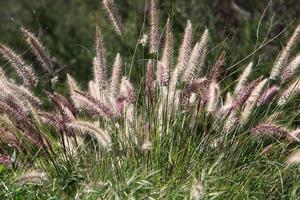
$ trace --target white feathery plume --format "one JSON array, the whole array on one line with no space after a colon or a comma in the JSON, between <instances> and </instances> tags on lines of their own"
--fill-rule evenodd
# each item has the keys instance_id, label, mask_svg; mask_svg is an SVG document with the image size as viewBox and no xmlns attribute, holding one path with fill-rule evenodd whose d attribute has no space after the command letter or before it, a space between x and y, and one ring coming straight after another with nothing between
<instances>
[{"instance_id":1,"label":"white feathery plume","mask_svg":"<svg viewBox=\"0 0 300 200\"><path fill-rule=\"evenodd\" d=\"M175 94L175 97L173 105L172 103L173 109L174 110L176 111L178 109L180 101L181 93L182 93L181 90L177 90ZM169 106L171 105L170 103Z\"/></svg>"},{"instance_id":2,"label":"white feathery plume","mask_svg":"<svg viewBox=\"0 0 300 200\"><path fill-rule=\"evenodd\" d=\"M34 104L34 100L33 98L32 102L24 98L24 94L23 93L21 98L20 91L21 90L17 91L13 90L8 84L8 80L4 79L0 80L0 88L2 93L1 97L8 97L13 103L18 105L23 108L25 112L28 112L29 110L30 103ZM35 106L38 107L39 105L40 104L35 104ZM26 88L24 87L22 86L22 88ZM12 108L15 109L17 108Z\"/></svg>"},{"instance_id":3,"label":"white feathery plume","mask_svg":"<svg viewBox=\"0 0 300 200\"><path fill-rule=\"evenodd\" d=\"M291 98L296 94L299 93L300 89L300 79L299 79L295 81L279 96L278 105L282 106L283 105Z\"/></svg>"},{"instance_id":4,"label":"white feathery plume","mask_svg":"<svg viewBox=\"0 0 300 200\"><path fill-rule=\"evenodd\" d=\"M77 107L79 106L79 102L77 102L76 98L74 98L76 94L75 90L76 91L80 91L81 93L81 90L78 85L74 78L69 74L67 74L67 83L71 97L71 98L73 102Z\"/></svg>"},{"instance_id":5,"label":"white feathery plume","mask_svg":"<svg viewBox=\"0 0 300 200\"><path fill-rule=\"evenodd\" d=\"M120 89L120 96L125 97L129 103L133 103L135 99L135 97L134 88L130 81L129 81L127 77L123 77L121 82Z\"/></svg>"},{"instance_id":6,"label":"white feathery plume","mask_svg":"<svg viewBox=\"0 0 300 200\"><path fill-rule=\"evenodd\" d=\"M164 49L163 47L162 57L160 61L158 62L157 67L157 80L159 85L167 85L169 80L170 72L170 68L172 60L173 50L173 38L172 29L170 21L170 19L168 19L166 26L165 34Z\"/></svg>"},{"instance_id":7,"label":"white feathery plume","mask_svg":"<svg viewBox=\"0 0 300 200\"><path fill-rule=\"evenodd\" d=\"M170 82L169 91L169 103L171 103L174 101L174 97L176 92L176 88L179 77L184 70L186 68L189 61L190 56L191 52L192 36L192 25L190 21L188 20L185 30L185 32L181 47L180 47L177 65L176 66L172 74Z\"/></svg>"},{"instance_id":8,"label":"white feathery plume","mask_svg":"<svg viewBox=\"0 0 300 200\"><path fill-rule=\"evenodd\" d=\"M188 69L184 70L183 77L183 81L188 82L186 81L190 81L193 77L195 70L195 69L197 65L199 54L199 43L196 43L191 52L191 53L187 67L187 68Z\"/></svg>"},{"instance_id":9,"label":"white feathery plume","mask_svg":"<svg viewBox=\"0 0 300 200\"><path fill-rule=\"evenodd\" d=\"M16 54L13 50L6 46L7 45L0 44L0 53L5 59L9 61L12 66L13 66L17 73L22 79L25 86L28 87L32 87L37 85L38 79L34 73L31 67L27 65L20 55Z\"/></svg>"},{"instance_id":10,"label":"white feathery plume","mask_svg":"<svg viewBox=\"0 0 300 200\"><path fill-rule=\"evenodd\" d=\"M218 111L216 115L216 118L219 119L220 119L227 115L230 111L232 107L233 103L233 99L230 93L229 92L226 95L226 97L225 101L221 107Z\"/></svg>"},{"instance_id":11,"label":"white feathery plume","mask_svg":"<svg viewBox=\"0 0 300 200\"><path fill-rule=\"evenodd\" d=\"M34 95L30 90L21 85L18 85L12 82L7 80L8 81L0 81L5 85L6 85L12 95L16 95L18 98L19 99L25 103L25 104L29 104L35 107L35 108L41 106L42 104L39 98Z\"/></svg>"},{"instance_id":12,"label":"white feathery plume","mask_svg":"<svg viewBox=\"0 0 300 200\"><path fill-rule=\"evenodd\" d=\"M284 127L283 126L271 123L262 123L258 125L252 128L251 128L250 132L254 135L259 136L267 135L269 136L273 136L279 138L286 138L288 135L289 131Z\"/></svg>"},{"instance_id":13,"label":"white feathery plume","mask_svg":"<svg viewBox=\"0 0 300 200\"><path fill-rule=\"evenodd\" d=\"M81 130L81 131L86 132L92 135L99 143L101 145L104 147L108 147L110 145L111 141L110 135L104 130L101 129L96 126L92 123L84 121L78 120L76 120L66 125L68 126L68 127Z\"/></svg>"},{"instance_id":14,"label":"white feathery plume","mask_svg":"<svg viewBox=\"0 0 300 200\"><path fill-rule=\"evenodd\" d=\"M299 164L300 162L300 149L297 150L290 154L287 160L286 159L286 164L288 165L292 165Z\"/></svg>"},{"instance_id":15,"label":"white feathery plume","mask_svg":"<svg viewBox=\"0 0 300 200\"><path fill-rule=\"evenodd\" d=\"M177 83L179 75L179 69L176 67L172 73L172 75L169 87L169 103L173 103L174 99L174 96L176 92Z\"/></svg>"},{"instance_id":16,"label":"white feathery plume","mask_svg":"<svg viewBox=\"0 0 300 200\"><path fill-rule=\"evenodd\" d=\"M37 58L39 62L40 62L43 69L50 74L53 74L53 68L51 58L49 54L46 49L38 39L39 38L35 37L33 33L22 27L21 29L24 34L25 34L26 40L26 41L30 46L34 54Z\"/></svg>"},{"instance_id":17,"label":"white feathery plume","mask_svg":"<svg viewBox=\"0 0 300 200\"><path fill-rule=\"evenodd\" d=\"M290 140L300 142L300 128L295 130L290 133L289 134L289 138Z\"/></svg>"},{"instance_id":18,"label":"white feathery plume","mask_svg":"<svg viewBox=\"0 0 300 200\"><path fill-rule=\"evenodd\" d=\"M260 96L260 97L257 103L257 105L258 107L271 102L273 100L280 89L278 86L274 85L270 87Z\"/></svg>"},{"instance_id":19,"label":"white feathery plume","mask_svg":"<svg viewBox=\"0 0 300 200\"><path fill-rule=\"evenodd\" d=\"M204 199L205 195L204 194L204 187L202 181L198 180L200 181L196 181L196 182L193 186L191 192L191 200L200 200Z\"/></svg>"},{"instance_id":20,"label":"white feathery plume","mask_svg":"<svg viewBox=\"0 0 300 200\"><path fill-rule=\"evenodd\" d=\"M105 117L111 119L113 116L114 118L114 113L112 109L110 109L110 105L105 102L102 101L92 97L91 95L78 92L74 91L74 96L72 96L72 100L76 103L74 103L76 107L81 108L88 111L93 115Z\"/></svg>"},{"instance_id":21,"label":"white feathery plume","mask_svg":"<svg viewBox=\"0 0 300 200\"><path fill-rule=\"evenodd\" d=\"M198 73L202 74L203 66L205 62L207 52L208 48L209 36L209 31L210 30L206 29L205 30L201 37L199 44L199 50L201 50L201 54L199 51L200 56L199 59L198 63L199 62L198 66L199 70L198 68Z\"/></svg>"},{"instance_id":22,"label":"white feathery plume","mask_svg":"<svg viewBox=\"0 0 300 200\"><path fill-rule=\"evenodd\" d=\"M270 75L270 79L275 80L279 77L282 72L282 70L286 64L289 58L290 54L291 51L296 44L298 39L300 35L300 25L298 25L292 36L290 38L287 44L284 48L275 62L275 63L272 70Z\"/></svg>"},{"instance_id":23,"label":"white feathery plume","mask_svg":"<svg viewBox=\"0 0 300 200\"><path fill-rule=\"evenodd\" d=\"M185 70L188 64L190 56L192 49L192 44L193 34L192 25L190 21L188 20L185 30L184 36L181 47L180 48L179 53L178 60L176 68L178 68L180 74Z\"/></svg>"},{"instance_id":24,"label":"white feathery plume","mask_svg":"<svg viewBox=\"0 0 300 200\"><path fill-rule=\"evenodd\" d=\"M208 28L207 30L206 28L204 32L202 35L200 40L195 46L191 54L191 56L189 60L188 66L184 73L183 80L187 82L194 78L195 73L198 68L198 72L201 73L205 59L207 51L207 44L209 36Z\"/></svg>"},{"instance_id":25,"label":"white feathery plume","mask_svg":"<svg viewBox=\"0 0 300 200\"><path fill-rule=\"evenodd\" d=\"M256 86L250 95L245 103L245 106L242 112L241 113L240 123L243 124L244 124L248 121L249 117L252 113L253 109L257 107L256 106L258 100L260 96L263 92L263 90L267 83L268 79L264 79Z\"/></svg>"},{"instance_id":26,"label":"white feathery plume","mask_svg":"<svg viewBox=\"0 0 300 200\"><path fill-rule=\"evenodd\" d=\"M17 178L16 181L19 185L22 185L30 183L31 184L41 184L47 180L47 176L45 172L43 172L36 170L32 170L34 171L29 171L22 175Z\"/></svg>"},{"instance_id":27,"label":"white feathery plume","mask_svg":"<svg viewBox=\"0 0 300 200\"><path fill-rule=\"evenodd\" d=\"M97 27L96 32L96 56L94 59L93 65L94 81L99 91L99 99L100 97L100 93L104 91L106 89L107 85L106 65L105 52L103 37L102 35L99 27Z\"/></svg>"},{"instance_id":28,"label":"white feathery plume","mask_svg":"<svg viewBox=\"0 0 300 200\"><path fill-rule=\"evenodd\" d=\"M134 88L130 81L129 81L127 77L123 77L121 82L120 89L120 96L124 97L126 98L125 107L125 116L127 121L131 123L134 121L134 113L135 115L134 103L133 105L135 98Z\"/></svg>"},{"instance_id":29,"label":"white feathery plume","mask_svg":"<svg viewBox=\"0 0 300 200\"><path fill-rule=\"evenodd\" d=\"M73 94L73 92L76 91L81 91L77 83L73 77L69 74L67 74L67 82L69 89L71 93L72 96Z\"/></svg>"},{"instance_id":30,"label":"white feathery plume","mask_svg":"<svg viewBox=\"0 0 300 200\"><path fill-rule=\"evenodd\" d=\"M230 112L230 113L227 118L225 122L224 129L224 131L228 132L234 128L238 123L238 116L237 112Z\"/></svg>"},{"instance_id":31,"label":"white feathery plume","mask_svg":"<svg viewBox=\"0 0 300 200\"><path fill-rule=\"evenodd\" d=\"M96 93L93 95L97 96L97 99L100 99L100 93L101 93L105 90L106 86L106 80L105 82L103 76L103 72L102 70L101 67L99 60L95 57L93 60L93 70L94 78L93 82L94 82L97 88ZM102 71L101 73L100 71L101 71Z\"/></svg>"},{"instance_id":32,"label":"white feathery plume","mask_svg":"<svg viewBox=\"0 0 300 200\"><path fill-rule=\"evenodd\" d=\"M225 102L224 101L224 106L232 105L233 101L233 99L232 95L228 92L226 95Z\"/></svg>"},{"instance_id":33,"label":"white feathery plume","mask_svg":"<svg viewBox=\"0 0 300 200\"><path fill-rule=\"evenodd\" d=\"M109 18L113 25L116 31L119 35L121 35L123 31L121 19L119 15L118 9L116 5L113 0L103 0L103 4L109 16Z\"/></svg>"},{"instance_id":34,"label":"white feathery plume","mask_svg":"<svg viewBox=\"0 0 300 200\"><path fill-rule=\"evenodd\" d=\"M243 89L252 70L253 65L252 61L251 63L249 63L241 75L238 80L238 83L236 85L234 95L235 96Z\"/></svg>"},{"instance_id":35,"label":"white feathery plume","mask_svg":"<svg viewBox=\"0 0 300 200\"><path fill-rule=\"evenodd\" d=\"M209 87L208 99L207 112L211 113L212 112L216 111L219 101L220 93L220 88L218 84L219 83L212 82Z\"/></svg>"},{"instance_id":36,"label":"white feathery plume","mask_svg":"<svg viewBox=\"0 0 300 200\"><path fill-rule=\"evenodd\" d=\"M161 124L160 124L161 126L163 122L163 118L166 106L168 94L168 88L165 86L163 86L159 91L160 95L159 96L159 102L158 115L158 119L159 119Z\"/></svg>"},{"instance_id":37,"label":"white feathery plume","mask_svg":"<svg viewBox=\"0 0 300 200\"><path fill-rule=\"evenodd\" d=\"M152 53L156 53L158 52L159 38L159 33L158 26L159 28L158 9L158 0L151 0L150 4L150 52Z\"/></svg>"},{"instance_id":38,"label":"white feathery plume","mask_svg":"<svg viewBox=\"0 0 300 200\"><path fill-rule=\"evenodd\" d=\"M88 86L89 94L93 97L97 99L99 96L99 92L97 88L97 86L92 79L90 82L89 80Z\"/></svg>"},{"instance_id":39,"label":"white feathery plume","mask_svg":"<svg viewBox=\"0 0 300 200\"><path fill-rule=\"evenodd\" d=\"M110 86L110 91L111 97L113 101L112 103L114 103L119 93L120 89L121 73L122 59L119 53L118 53L115 59L115 61L113 67L113 71Z\"/></svg>"},{"instance_id":40,"label":"white feathery plume","mask_svg":"<svg viewBox=\"0 0 300 200\"><path fill-rule=\"evenodd\" d=\"M300 66L300 52L287 66L284 70L282 75L281 77L281 81L282 85L284 83L293 77L299 68Z\"/></svg>"}]
</instances>

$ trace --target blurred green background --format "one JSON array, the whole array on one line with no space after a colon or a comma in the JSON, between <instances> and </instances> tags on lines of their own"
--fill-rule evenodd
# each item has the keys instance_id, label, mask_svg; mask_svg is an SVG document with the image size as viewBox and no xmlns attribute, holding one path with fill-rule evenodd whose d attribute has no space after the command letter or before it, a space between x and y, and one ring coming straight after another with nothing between
<instances>
[{"instance_id":1,"label":"blurred green background","mask_svg":"<svg viewBox=\"0 0 300 200\"><path fill-rule=\"evenodd\" d=\"M31 54L25 51L29 49L25 44L19 29L24 26L36 34L48 48L56 64L61 85L66 73L70 73L80 82L84 84L91 78L92 60L94 56L94 38L95 26L98 25L102 28L106 44L109 64L111 64L116 53L120 52L125 59L128 68L132 59L131 54L134 50L140 34L148 31L148 26L142 30L144 20L144 11L149 8L145 6L146 0L116 0L126 31L123 38L116 35L107 19L107 16L99 0L0 0L0 42L7 44L20 53L25 53L26 60L38 68ZM280 50L299 22L300 8L299 0L275 0L271 1L257 0L178 0L161 0L159 4L162 30L169 15L172 20L175 33L177 50L187 20L191 19L195 29L195 38L198 39L205 27L209 28L211 35L210 49L214 49L210 53L207 63L208 67L214 61L214 57L223 49L227 51L226 65L228 74L239 69L248 62L252 60L257 64L255 68L257 72L267 73ZM265 39L270 40L286 28L288 28L277 38L238 65L234 65L250 54ZM142 50L133 61L133 79L137 80L140 75L134 69L142 67L138 61L144 57L146 53ZM258 24L265 9L265 14L258 31ZM10 67L1 60L5 68ZM295 52L300 50L299 44ZM149 20L145 20L146 26Z\"/></svg>"}]
</instances>

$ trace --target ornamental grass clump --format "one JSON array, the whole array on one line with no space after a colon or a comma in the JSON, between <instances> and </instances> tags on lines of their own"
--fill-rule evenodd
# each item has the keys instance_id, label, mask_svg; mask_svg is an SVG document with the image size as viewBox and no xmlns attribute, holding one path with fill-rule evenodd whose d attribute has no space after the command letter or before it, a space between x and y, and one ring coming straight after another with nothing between
<instances>
[{"instance_id":1,"label":"ornamental grass clump","mask_svg":"<svg viewBox=\"0 0 300 200\"><path fill-rule=\"evenodd\" d=\"M93 78L86 87L82 87L71 74L66 74L68 94L61 94L53 88L45 89L41 92L35 89L38 83L37 73L16 53L7 46L0 43L0 54L14 69L21 78L19 82L9 78L1 70L0 120L0 140L2 145L0 149L0 162L7 168L38 168L42 171L33 171L17 178L17 183L34 182L51 184L51 180L59 179L64 195L71 191L79 198L81 188L84 184L105 179L107 183L98 195L104 197L128 198L132 195L142 198L144 192L158 198L168 198L171 185L179 184L180 179L185 186L179 190L180 196L189 195L194 199L221 197L230 198L230 192L223 191L219 184L230 185L230 180L224 174L240 169L242 178L246 177L256 162L254 154L261 159L263 149L271 144L295 142L299 142L299 128L294 125L295 117L286 123L284 110L300 95L300 87L297 71L299 64L299 54L289 62L289 56L296 44L299 33L299 26L278 58L270 75L265 74L254 77L252 73L255 65L253 61L249 62L236 82L235 87L228 87L225 83L226 76L224 72L229 68L225 51L221 49L212 66L207 61L210 48L210 31L202 26L203 32L200 38L194 38L193 22L187 21L178 53L174 47L174 42L171 19L167 19L164 32L160 32L158 7L158 1L151 0L149 14L150 45L142 47L146 57L143 66L144 76L138 84L132 82L124 61L120 53L116 55L113 63L108 63L106 52L109 46L97 25L96 32L96 45L94 58L92 62ZM49 75L49 82L55 75L55 67L47 50L39 39L27 29L22 28L25 39L42 68ZM117 33L123 35L124 29L115 3L111 0L103 0L103 4ZM292 147L288 146L282 150L267 148L275 154L280 152L280 159L289 164L298 162L299 152L288 157ZM297 117L298 108L287 115ZM202 182L193 183L193 176L197 176ZM221 173L223 177L220 183L214 182ZM140 195L133 188L144 190ZM256 174L252 181L256 181L260 174ZM17 160L10 155L18 154ZM265 169L274 168L264 164ZM260 187L271 188L268 184ZM268 177L261 177L265 182ZM109 71L112 67L111 77Z\"/></svg>"}]
</instances>

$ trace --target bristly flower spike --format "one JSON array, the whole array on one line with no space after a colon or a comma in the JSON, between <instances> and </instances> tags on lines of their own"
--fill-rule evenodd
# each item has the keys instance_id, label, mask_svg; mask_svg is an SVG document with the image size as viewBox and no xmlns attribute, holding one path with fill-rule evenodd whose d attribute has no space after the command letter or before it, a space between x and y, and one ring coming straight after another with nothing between
<instances>
[{"instance_id":1,"label":"bristly flower spike","mask_svg":"<svg viewBox=\"0 0 300 200\"><path fill-rule=\"evenodd\" d=\"M157 80L158 84L162 86L166 86L168 84L170 73L170 67L172 62L173 48L173 37L171 23L169 18L166 25L165 34L165 38L163 51L161 60L158 62L157 67L157 73L156 71L157 76Z\"/></svg>"},{"instance_id":2,"label":"bristly flower spike","mask_svg":"<svg viewBox=\"0 0 300 200\"><path fill-rule=\"evenodd\" d=\"M109 18L113 25L116 31L119 35L121 35L123 31L123 28L120 15L119 14L118 9L116 5L113 0L103 0L103 4L109 16Z\"/></svg>"},{"instance_id":3,"label":"bristly flower spike","mask_svg":"<svg viewBox=\"0 0 300 200\"><path fill-rule=\"evenodd\" d=\"M94 77L94 81L98 88L99 92L99 94L105 90L107 86L106 64L106 63L104 42L102 34L99 27L97 27L96 30L96 56L94 59L93 68Z\"/></svg>"},{"instance_id":4,"label":"bristly flower spike","mask_svg":"<svg viewBox=\"0 0 300 200\"><path fill-rule=\"evenodd\" d=\"M275 96L278 92L279 91L279 87L275 85L273 85L262 94L257 103L257 106L260 106L268 103L272 101Z\"/></svg>"},{"instance_id":5,"label":"bristly flower spike","mask_svg":"<svg viewBox=\"0 0 300 200\"><path fill-rule=\"evenodd\" d=\"M110 89L111 95L114 100L115 101L118 96L120 88L121 78L121 73L122 59L119 53L118 53L116 57L114 62L112 76L110 85Z\"/></svg>"},{"instance_id":6,"label":"bristly flower spike","mask_svg":"<svg viewBox=\"0 0 300 200\"><path fill-rule=\"evenodd\" d=\"M39 40L35 37L33 33L29 32L27 29L23 28L21 28L21 29L24 34L26 38L26 41L30 46L33 52L41 64L42 68L51 75L53 74L53 69L52 62L50 56L45 48Z\"/></svg>"},{"instance_id":7,"label":"bristly flower spike","mask_svg":"<svg viewBox=\"0 0 300 200\"><path fill-rule=\"evenodd\" d=\"M285 83L293 77L296 73L300 66L300 52L287 66L284 70L284 71L281 77L281 82L282 84Z\"/></svg>"},{"instance_id":8,"label":"bristly flower spike","mask_svg":"<svg viewBox=\"0 0 300 200\"><path fill-rule=\"evenodd\" d=\"M245 124L248 120L253 111L256 107L257 102L263 91L263 90L267 83L268 79L264 79L257 85L251 93L246 102L245 101L245 106L241 114L240 124Z\"/></svg>"},{"instance_id":9,"label":"bristly flower spike","mask_svg":"<svg viewBox=\"0 0 300 200\"><path fill-rule=\"evenodd\" d=\"M36 86L38 78L36 76L33 71L29 66L25 64L25 62L21 57L21 56L17 54L8 47L2 44L0 44L0 54L7 60L8 60L15 69L18 74L23 80L24 85L28 87L32 87Z\"/></svg>"},{"instance_id":10,"label":"bristly flower spike","mask_svg":"<svg viewBox=\"0 0 300 200\"><path fill-rule=\"evenodd\" d=\"M150 53L156 53L158 52L159 40L159 30L158 26L159 21L158 16L158 0L151 0L150 3Z\"/></svg>"},{"instance_id":11,"label":"bristly flower spike","mask_svg":"<svg viewBox=\"0 0 300 200\"><path fill-rule=\"evenodd\" d=\"M270 79L275 80L281 75L282 71L282 70L286 64L289 58L290 54L291 51L296 44L298 39L299 39L300 33L300 25L298 25L292 36L290 38L287 44L284 48L275 62L275 63L272 70L270 75Z\"/></svg>"},{"instance_id":12,"label":"bristly flower spike","mask_svg":"<svg viewBox=\"0 0 300 200\"><path fill-rule=\"evenodd\" d=\"M263 135L267 135L274 136L280 138L287 137L288 135L288 131L284 128L281 126L274 124L261 124L251 129L251 133L258 136Z\"/></svg>"},{"instance_id":13,"label":"bristly flower spike","mask_svg":"<svg viewBox=\"0 0 300 200\"><path fill-rule=\"evenodd\" d=\"M249 63L241 75L238 80L238 83L236 85L234 95L235 93L235 96L245 87L247 80L250 74L252 69L253 63L251 63L253 62Z\"/></svg>"},{"instance_id":14,"label":"bristly flower spike","mask_svg":"<svg viewBox=\"0 0 300 200\"><path fill-rule=\"evenodd\" d=\"M191 57L190 57L187 69L185 71L183 78L184 81L187 82L194 78L197 68L199 73L203 72L202 71L202 68L204 63L207 51L207 44L209 36L208 28L207 30L206 28L204 32L202 35L200 40L195 46L191 54Z\"/></svg>"},{"instance_id":15,"label":"bristly flower spike","mask_svg":"<svg viewBox=\"0 0 300 200\"><path fill-rule=\"evenodd\" d=\"M300 89L300 79L297 79L279 96L278 105L282 106L283 105L288 102L288 100L292 98L295 94L299 93Z\"/></svg>"}]
</instances>

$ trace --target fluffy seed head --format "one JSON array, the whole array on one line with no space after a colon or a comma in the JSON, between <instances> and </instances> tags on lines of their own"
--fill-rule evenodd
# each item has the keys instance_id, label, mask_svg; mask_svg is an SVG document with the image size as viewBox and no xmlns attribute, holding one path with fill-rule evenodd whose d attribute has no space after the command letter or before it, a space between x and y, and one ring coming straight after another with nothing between
<instances>
[{"instance_id":1,"label":"fluffy seed head","mask_svg":"<svg viewBox=\"0 0 300 200\"><path fill-rule=\"evenodd\" d=\"M192 40L193 38L192 25L190 21L188 21L186 26L184 36L179 52L178 60L176 68L178 68L178 71L180 75L186 68L188 64L192 48Z\"/></svg>"},{"instance_id":2,"label":"fluffy seed head","mask_svg":"<svg viewBox=\"0 0 300 200\"><path fill-rule=\"evenodd\" d=\"M201 181L197 181L193 186L191 192L191 199L194 200L199 200L204 199L204 187L202 182Z\"/></svg>"},{"instance_id":3,"label":"fluffy seed head","mask_svg":"<svg viewBox=\"0 0 300 200\"><path fill-rule=\"evenodd\" d=\"M228 92L226 95L225 102L224 101L224 106L232 105L233 101L233 99L232 95Z\"/></svg>"},{"instance_id":4,"label":"fluffy seed head","mask_svg":"<svg viewBox=\"0 0 300 200\"><path fill-rule=\"evenodd\" d=\"M35 96L32 92L25 87L21 85L21 86L18 85L12 82L7 80L8 81L0 81L0 82L6 86L10 94L13 94L17 96L20 100L24 102L24 104L28 104L28 103L33 106L37 108L39 108L42 104L39 98Z\"/></svg>"},{"instance_id":5,"label":"fluffy seed head","mask_svg":"<svg viewBox=\"0 0 300 200\"><path fill-rule=\"evenodd\" d=\"M300 128L298 129L293 131L289 133L289 138L290 140L300 142Z\"/></svg>"},{"instance_id":6,"label":"fluffy seed head","mask_svg":"<svg viewBox=\"0 0 300 200\"><path fill-rule=\"evenodd\" d=\"M284 128L278 125L272 124L261 124L251 129L251 131L250 131L252 134L260 136L261 135L267 135L274 136L279 138L283 138L287 136L288 135L288 131Z\"/></svg>"},{"instance_id":7,"label":"fluffy seed head","mask_svg":"<svg viewBox=\"0 0 300 200\"><path fill-rule=\"evenodd\" d=\"M113 98L114 99L116 99L118 95L120 89L121 73L122 59L119 53L118 53L115 59L115 61L113 67L113 71L110 85L110 89L111 95Z\"/></svg>"},{"instance_id":8,"label":"fluffy seed head","mask_svg":"<svg viewBox=\"0 0 300 200\"><path fill-rule=\"evenodd\" d=\"M98 88L99 92L100 93L106 89L107 85L106 63L105 55L105 51L103 37L102 35L99 27L97 27L96 32L96 56L94 59L93 65L94 81Z\"/></svg>"},{"instance_id":9,"label":"fluffy seed head","mask_svg":"<svg viewBox=\"0 0 300 200\"><path fill-rule=\"evenodd\" d=\"M246 101L254 89L259 83L261 81L262 77L259 78L253 81L246 87L242 90L239 91L236 95L236 97L233 103L232 108L232 112L234 112L242 106L243 106Z\"/></svg>"},{"instance_id":10,"label":"fluffy seed head","mask_svg":"<svg viewBox=\"0 0 300 200\"><path fill-rule=\"evenodd\" d=\"M112 23L114 27L116 32L120 35L121 35L123 31L121 19L119 15L118 9L116 5L113 0L103 0L103 4L109 16L109 18Z\"/></svg>"},{"instance_id":11,"label":"fluffy seed head","mask_svg":"<svg viewBox=\"0 0 300 200\"><path fill-rule=\"evenodd\" d=\"M248 64L244 71L239 78L238 83L236 85L234 94L236 95L244 88L248 78L252 70L253 63L252 62Z\"/></svg>"},{"instance_id":12,"label":"fluffy seed head","mask_svg":"<svg viewBox=\"0 0 300 200\"><path fill-rule=\"evenodd\" d=\"M213 82L218 82L218 81L221 76L221 71L223 64L224 66L225 56L225 52L223 51L216 61L210 72L208 76L208 80L212 82L215 81Z\"/></svg>"},{"instance_id":13,"label":"fluffy seed head","mask_svg":"<svg viewBox=\"0 0 300 200\"><path fill-rule=\"evenodd\" d=\"M14 68L18 74L22 79L25 86L30 87L36 86L37 82L37 78L30 67L26 65L24 60L19 55L14 52L8 47L2 44L0 44L0 53L4 58L10 62L10 63Z\"/></svg>"},{"instance_id":14,"label":"fluffy seed head","mask_svg":"<svg viewBox=\"0 0 300 200\"><path fill-rule=\"evenodd\" d=\"M151 0L150 5L150 52L152 53L156 53L158 52L159 40L159 28L158 22L159 24L158 13L158 1L156 0Z\"/></svg>"},{"instance_id":15,"label":"fluffy seed head","mask_svg":"<svg viewBox=\"0 0 300 200\"><path fill-rule=\"evenodd\" d=\"M80 91L75 91L74 94L74 96L72 96L73 101L76 102L75 105L80 108L84 109L90 112L92 115L105 117L110 118L112 118L114 115L112 109L99 100L86 93L78 92Z\"/></svg>"},{"instance_id":16,"label":"fluffy seed head","mask_svg":"<svg viewBox=\"0 0 300 200\"><path fill-rule=\"evenodd\" d=\"M26 41L30 46L34 54L37 58L39 62L40 62L43 69L50 74L53 74L53 69L52 62L50 56L43 45L42 44L34 35L34 34L30 32L26 29L25 28L21 28L21 29L24 34L26 38Z\"/></svg>"},{"instance_id":17,"label":"fluffy seed head","mask_svg":"<svg viewBox=\"0 0 300 200\"><path fill-rule=\"evenodd\" d=\"M17 178L16 182L20 185L29 184L27 183L36 184L41 184L47 180L47 176L45 172L41 172L36 170L32 171L29 171L24 174L21 176Z\"/></svg>"},{"instance_id":18,"label":"fluffy seed head","mask_svg":"<svg viewBox=\"0 0 300 200\"><path fill-rule=\"evenodd\" d=\"M283 75L281 77L281 82L282 84L285 83L293 77L296 73L300 66L300 52L287 66L284 70Z\"/></svg>"},{"instance_id":19,"label":"fluffy seed head","mask_svg":"<svg viewBox=\"0 0 300 200\"><path fill-rule=\"evenodd\" d=\"M245 124L248 120L250 115L251 115L253 111L256 106L258 100L263 91L264 88L267 83L268 79L265 79L259 83L254 89L251 93L249 97L245 103L245 106L241 114L240 124Z\"/></svg>"},{"instance_id":20,"label":"fluffy seed head","mask_svg":"<svg viewBox=\"0 0 300 200\"><path fill-rule=\"evenodd\" d=\"M187 104L193 92L194 93L199 93L203 88L204 87L207 80L205 77L204 78L196 79L191 81L187 88L184 89L182 93L182 97L184 101L184 104Z\"/></svg>"},{"instance_id":21,"label":"fluffy seed head","mask_svg":"<svg viewBox=\"0 0 300 200\"><path fill-rule=\"evenodd\" d=\"M71 97L75 95L75 91L81 91L77 83L73 77L69 74L67 74L67 83L71 96ZM77 103L75 102L74 102L75 104Z\"/></svg>"},{"instance_id":22,"label":"fluffy seed head","mask_svg":"<svg viewBox=\"0 0 300 200\"><path fill-rule=\"evenodd\" d=\"M211 83L209 88L208 99L207 112L212 112L216 111L219 101L220 91L219 85L217 83L213 82L214 83Z\"/></svg>"},{"instance_id":23,"label":"fluffy seed head","mask_svg":"<svg viewBox=\"0 0 300 200\"><path fill-rule=\"evenodd\" d=\"M135 101L135 97L134 88L132 84L130 82L126 77L123 77L121 83L120 93L121 95L119 96L125 97L129 103L133 103Z\"/></svg>"},{"instance_id":24,"label":"fluffy seed head","mask_svg":"<svg viewBox=\"0 0 300 200\"><path fill-rule=\"evenodd\" d=\"M238 113L236 112L231 112L232 109L232 107L230 107L231 110L227 111L225 109L221 115L219 116L225 116L222 114L227 114L229 116L226 119L224 127L224 130L227 132L231 131L238 123Z\"/></svg>"},{"instance_id":25,"label":"fluffy seed head","mask_svg":"<svg viewBox=\"0 0 300 200\"><path fill-rule=\"evenodd\" d=\"M282 106L283 105L287 103L289 99L290 99L295 95L300 92L300 79L297 80L293 83L279 96L278 105Z\"/></svg>"},{"instance_id":26,"label":"fluffy seed head","mask_svg":"<svg viewBox=\"0 0 300 200\"><path fill-rule=\"evenodd\" d=\"M82 131L92 135L98 141L100 145L104 147L108 147L110 145L111 141L110 135L105 131L99 128L93 124L89 122L78 120L76 120L66 125L68 126L75 129L82 130Z\"/></svg>"},{"instance_id":27,"label":"fluffy seed head","mask_svg":"<svg viewBox=\"0 0 300 200\"><path fill-rule=\"evenodd\" d=\"M260 106L268 103L272 101L272 100L278 92L279 91L279 87L275 85L273 85L262 94L257 103L257 106Z\"/></svg>"},{"instance_id":28,"label":"fluffy seed head","mask_svg":"<svg viewBox=\"0 0 300 200\"><path fill-rule=\"evenodd\" d=\"M300 162L300 150L298 150L294 151L291 155L290 154L286 162L287 165L292 165L299 164Z\"/></svg>"},{"instance_id":29,"label":"fluffy seed head","mask_svg":"<svg viewBox=\"0 0 300 200\"><path fill-rule=\"evenodd\" d=\"M200 74L202 72L202 68L204 63L207 51L207 45L209 34L208 29L205 29L204 33L203 33L201 38L199 42L194 47L190 57L187 69L185 71L183 78L183 80L187 82L193 78L194 78L197 68Z\"/></svg>"},{"instance_id":30,"label":"fluffy seed head","mask_svg":"<svg viewBox=\"0 0 300 200\"><path fill-rule=\"evenodd\" d=\"M88 90L90 95L95 98L97 99L99 96L99 92L97 88L97 86L92 79L90 82L89 80L88 86Z\"/></svg>"},{"instance_id":31,"label":"fluffy seed head","mask_svg":"<svg viewBox=\"0 0 300 200\"><path fill-rule=\"evenodd\" d=\"M275 80L279 77L282 72L282 70L286 64L289 58L291 50L292 50L295 45L296 45L300 35L300 25L298 25L296 29L281 53L280 54L275 63L272 70L270 75L270 79Z\"/></svg>"},{"instance_id":32,"label":"fluffy seed head","mask_svg":"<svg viewBox=\"0 0 300 200\"><path fill-rule=\"evenodd\" d=\"M172 60L173 50L173 38L172 29L170 21L170 19L169 18L166 25L165 34L165 38L163 51L161 60L158 62L157 66L157 70L156 75L157 73L157 78L158 84L164 86L168 84L170 73L170 68Z\"/></svg>"}]
</instances>

